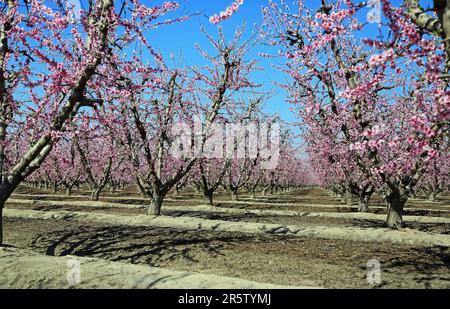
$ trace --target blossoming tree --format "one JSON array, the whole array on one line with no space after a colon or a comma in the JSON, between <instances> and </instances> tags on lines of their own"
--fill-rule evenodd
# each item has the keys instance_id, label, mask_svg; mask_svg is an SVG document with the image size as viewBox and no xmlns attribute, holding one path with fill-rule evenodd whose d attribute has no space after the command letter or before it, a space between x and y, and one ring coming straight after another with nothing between
<instances>
[{"instance_id":1,"label":"blossoming tree","mask_svg":"<svg viewBox=\"0 0 450 309\"><path fill-rule=\"evenodd\" d=\"M298 2L294 12L283 0L280 5L271 0L269 8L264 9L265 23L262 28L269 36L269 44L281 47L280 56L285 57L285 65L281 68L295 80L293 84L286 87L290 92L293 103L300 107L299 112L305 128L305 138L315 165L326 167L332 172L322 176L329 184L345 182L345 192L358 194L363 207L375 187L384 198L388 208L387 224L393 228L402 228L402 214L405 203L430 162L438 153L437 142L448 132L449 102L448 91L441 75L442 68L447 71L439 40L432 37L423 37L411 18L411 1L408 16L402 8L392 8L389 1L383 1L383 9L389 21L386 26L392 35L384 37L361 39L366 34L364 24L356 16L362 6L351 1L336 1L331 3L323 0L318 10L307 6L306 2Z\"/></svg>"},{"instance_id":2,"label":"blossoming tree","mask_svg":"<svg viewBox=\"0 0 450 309\"><path fill-rule=\"evenodd\" d=\"M115 0L103 0L89 1L87 8L79 13L66 9L62 1L48 1L46 5L40 0L24 1L24 7L19 0L7 0L0 13L0 138L0 218L4 204L11 194L24 179L40 167L64 129L78 111L84 108L94 108L103 103L102 93L114 84L116 67L123 59L122 54L132 42L148 46L143 32L154 27L157 18L177 8L178 4L167 2L160 7L148 8L137 1L123 1L121 7L115 6ZM28 146L23 148L22 152L11 157L8 149L15 148L8 144L15 140L14 136L25 135L29 137ZM0 245L4 238L0 232Z\"/></svg>"}]
</instances>

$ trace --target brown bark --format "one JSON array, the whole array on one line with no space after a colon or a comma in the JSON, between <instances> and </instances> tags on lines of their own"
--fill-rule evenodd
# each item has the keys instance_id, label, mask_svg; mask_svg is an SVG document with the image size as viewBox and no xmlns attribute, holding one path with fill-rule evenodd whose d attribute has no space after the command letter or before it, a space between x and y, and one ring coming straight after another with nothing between
<instances>
[{"instance_id":1,"label":"brown bark","mask_svg":"<svg viewBox=\"0 0 450 309\"><path fill-rule=\"evenodd\" d=\"M238 199L238 190L234 189L231 189L231 198L233 201L237 201Z\"/></svg>"},{"instance_id":2,"label":"brown bark","mask_svg":"<svg viewBox=\"0 0 450 309\"><path fill-rule=\"evenodd\" d=\"M388 195L385 199L388 208L387 223L388 227L394 229L401 229L404 227L403 218L403 212L405 204L407 200L407 197L403 195L397 190Z\"/></svg>"},{"instance_id":3,"label":"brown bark","mask_svg":"<svg viewBox=\"0 0 450 309\"><path fill-rule=\"evenodd\" d=\"M164 198L165 197L161 194L154 194L151 200L151 202L148 211L148 215L153 216L158 216L161 214L161 210Z\"/></svg>"},{"instance_id":4,"label":"brown bark","mask_svg":"<svg viewBox=\"0 0 450 309\"><path fill-rule=\"evenodd\" d=\"M358 201L358 211L361 212L368 212L369 210L368 201L368 197L367 195L363 195L362 197L361 195Z\"/></svg>"},{"instance_id":5,"label":"brown bark","mask_svg":"<svg viewBox=\"0 0 450 309\"><path fill-rule=\"evenodd\" d=\"M99 200L99 196L102 190L99 188L94 189L91 193L91 200L93 201L97 201Z\"/></svg>"},{"instance_id":6,"label":"brown bark","mask_svg":"<svg viewBox=\"0 0 450 309\"><path fill-rule=\"evenodd\" d=\"M353 205L352 194L350 190L347 190L345 193L345 201L347 206L351 206Z\"/></svg>"},{"instance_id":7,"label":"brown bark","mask_svg":"<svg viewBox=\"0 0 450 309\"><path fill-rule=\"evenodd\" d=\"M213 204L213 191L209 190L205 190L204 193L204 199L206 204L212 206Z\"/></svg>"},{"instance_id":8,"label":"brown bark","mask_svg":"<svg viewBox=\"0 0 450 309\"><path fill-rule=\"evenodd\" d=\"M4 204L2 204L4 203L0 204L0 247L3 246L3 212Z\"/></svg>"},{"instance_id":9,"label":"brown bark","mask_svg":"<svg viewBox=\"0 0 450 309\"><path fill-rule=\"evenodd\" d=\"M371 197L374 192L374 190L372 189L363 188L359 193L358 200L358 211L361 212L368 212L369 210L369 201Z\"/></svg>"},{"instance_id":10,"label":"brown bark","mask_svg":"<svg viewBox=\"0 0 450 309\"><path fill-rule=\"evenodd\" d=\"M142 197L146 198L149 197L145 189L143 184L141 182L139 178L140 177L136 177L136 183L138 187Z\"/></svg>"}]
</instances>

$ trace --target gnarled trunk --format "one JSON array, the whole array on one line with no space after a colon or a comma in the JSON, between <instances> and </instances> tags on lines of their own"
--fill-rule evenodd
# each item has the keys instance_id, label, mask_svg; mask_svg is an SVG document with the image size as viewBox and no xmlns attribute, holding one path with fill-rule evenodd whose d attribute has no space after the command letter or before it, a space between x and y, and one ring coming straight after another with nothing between
<instances>
[{"instance_id":1,"label":"gnarled trunk","mask_svg":"<svg viewBox=\"0 0 450 309\"><path fill-rule=\"evenodd\" d=\"M347 206L352 206L353 204L352 198L352 194L350 190L347 190L345 193L345 202Z\"/></svg>"},{"instance_id":2,"label":"gnarled trunk","mask_svg":"<svg viewBox=\"0 0 450 309\"><path fill-rule=\"evenodd\" d=\"M164 198L165 197L161 194L158 194L154 193L148 210L148 215L153 216L158 216L161 214L161 210Z\"/></svg>"},{"instance_id":3,"label":"gnarled trunk","mask_svg":"<svg viewBox=\"0 0 450 309\"><path fill-rule=\"evenodd\" d=\"M205 190L204 193L204 200L206 204L212 206L213 204L213 191L211 190Z\"/></svg>"},{"instance_id":4,"label":"gnarled trunk","mask_svg":"<svg viewBox=\"0 0 450 309\"><path fill-rule=\"evenodd\" d=\"M91 192L91 200L93 201L97 201L99 200L99 196L101 192L101 189L97 189L99 188L95 189Z\"/></svg>"},{"instance_id":5,"label":"gnarled trunk","mask_svg":"<svg viewBox=\"0 0 450 309\"><path fill-rule=\"evenodd\" d=\"M236 189L231 189L231 198L233 201L237 201L238 199L238 190Z\"/></svg>"},{"instance_id":6,"label":"gnarled trunk","mask_svg":"<svg viewBox=\"0 0 450 309\"><path fill-rule=\"evenodd\" d=\"M363 191L359 193L358 202L358 211L361 212L368 212L369 210L369 201L372 194L372 192L368 193Z\"/></svg>"},{"instance_id":7,"label":"gnarled trunk","mask_svg":"<svg viewBox=\"0 0 450 309\"><path fill-rule=\"evenodd\" d=\"M403 210L408 197L402 195L398 192L394 192L386 196L385 200L388 208L387 223L388 227L394 229L402 229L404 225L403 222Z\"/></svg>"},{"instance_id":8,"label":"gnarled trunk","mask_svg":"<svg viewBox=\"0 0 450 309\"><path fill-rule=\"evenodd\" d=\"M149 197L144 187L138 179L136 182L139 189L140 193L143 198L145 198Z\"/></svg>"},{"instance_id":9,"label":"gnarled trunk","mask_svg":"<svg viewBox=\"0 0 450 309\"><path fill-rule=\"evenodd\" d=\"M358 211L361 212L368 212L369 210L368 201L368 197L367 199L365 195L364 197L360 197L358 201Z\"/></svg>"}]
</instances>

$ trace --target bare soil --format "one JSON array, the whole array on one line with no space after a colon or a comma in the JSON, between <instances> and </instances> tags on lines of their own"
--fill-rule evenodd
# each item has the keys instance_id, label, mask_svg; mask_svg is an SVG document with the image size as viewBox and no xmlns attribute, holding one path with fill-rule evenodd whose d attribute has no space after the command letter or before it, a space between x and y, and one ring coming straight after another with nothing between
<instances>
[{"instance_id":1,"label":"bare soil","mask_svg":"<svg viewBox=\"0 0 450 309\"><path fill-rule=\"evenodd\" d=\"M221 233L190 231L171 229L121 227L104 224L80 224L75 222L42 220L5 219L5 227L9 232L6 237L6 242L44 254L54 256L70 255L96 257L109 260L180 270L236 277L254 281L283 285L296 285L319 286L329 288L371 288L366 279L366 263L375 257L381 261L383 282L379 287L400 288L450 288L450 249L441 247L421 249L410 246L381 243L368 243L339 240L331 240L302 237L247 235L236 233Z\"/></svg>"},{"instance_id":2,"label":"bare soil","mask_svg":"<svg viewBox=\"0 0 450 309\"><path fill-rule=\"evenodd\" d=\"M269 223L285 225L297 225L308 226L323 225L337 227L361 227L366 228L385 227L385 223L378 220L350 219L338 218L295 216L264 216L252 214L207 213L205 212L171 210L169 206L163 209L162 214L175 217L193 217L214 220L223 220L233 222L241 222L239 221L262 223ZM124 208L102 207L70 206L40 206L21 204L8 204L7 208L20 209L28 209L42 211L62 210L65 211L84 212L114 214L135 215L145 215L147 210L138 208L134 209ZM433 223L405 222L405 228L414 229L419 231L450 235L450 224L444 223ZM310 213L315 211L308 210Z\"/></svg>"},{"instance_id":3,"label":"bare soil","mask_svg":"<svg viewBox=\"0 0 450 309\"><path fill-rule=\"evenodd\" d=\"M380 260L382 268L382 283L377 288L450 288L450 248L441 246L428 247L382 242L367 242L338 239L327 239L281 235L255 235L231 232L191 231L185 229L123 226L105 223L13 218L5 218L5 242L10 245L50 256L67 256L94 257L110 261L231 277L286 286L312 286L330 288L374 288L367 281L367 261L374 259ZM318 217L260 216L249 214L207 213L203 212L171 210L171 206L194 206L202 204L200 197L191 191L179 196L170 196L171 201L165 204L162 214L174 217L191 217L234 222L253 222L289 225L372 228L384 226L382 221ZM269 209L314 212L351 212L355 210L343 206L342 202L331 197L323 190L318 188L305 188L294 192L258 198L257 202L268 203L263 205L254 203L245 194L240 197L249 204L222 203L216 206L246 209ZM126 215L142 215L147 211L141 208L87 207L62 205L58 206L43 206L23 204L8 204L7 208L46 211L61 210ZM439 203L429 203L423 200L415 201L408 204L409 209L405 215L435 216L450 217L449 213L444 211L450 204L450 196L444 195L439 198ZM89 200L88 190L74 191L74 197L56 196L43 197L38 195L51 195L50 191L22 186L13 198L24 198L20 194L34 195L36 200L63 201ZM143 205L143 200L132 189L113 193L105 192L102 201L132 205ZM450 224L406 222L408 228L440 235L450 235ZM301 204L336 205L329 208L306 206ZM216 199L229 201L228 194L222 193ZM384 209L373 209L372 213L384 213ZM294 206L281 205L293 203L298 204ZM375 197L374 204L379 204Z\"/></svg>"}]
</instances>

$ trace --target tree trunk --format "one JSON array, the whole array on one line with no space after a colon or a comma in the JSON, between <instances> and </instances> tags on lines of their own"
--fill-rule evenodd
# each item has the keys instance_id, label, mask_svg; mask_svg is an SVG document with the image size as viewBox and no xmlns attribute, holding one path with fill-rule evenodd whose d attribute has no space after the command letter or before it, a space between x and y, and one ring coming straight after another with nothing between
<instances>
[{"instance_id":1,"label":"tree trunk","mask_svg":"<svg viewBox=\"0 0 450 309\"><path fill-rule=\"evenodd\" d=\"M266 192L267 190L265 187L262 191L261 195L264 197L266 196Z\"/></svg>"},{"instance_id":2,"label":"tree trunk","mask_svg":"<svg viewBox=\"0 0 450 309\"><path fill-rule=\"evenodd\" d=\"M72 188L71 187L67 187L66 190L66 196L71 196L72 194Z\"/></svg>"},{"instance_id":3,"label":"tree trunk","mask_svg":"<svg viewBox=\"0 0 450 309\"><path fill-rule=\"evenodd\" d=\"M57 194L56 193L58 192L58 185L57 184L53 184L53 193Z\"/></svg>"},{"instance_id":4,"label":"tree trunk","mask_svg":"<svg viewBox=\"0 0 450 309\"><path fill-rule=\"evenodd\" d=\"M114 194L116 192L117 186L113 185L111 185L110 188L110 193Z\"/></svg>"},{"instance_id":5,"label":"tree trunk","mask_svg":"<svg viewBox=\"0 0 450 309\"><path fill-rule=\"evenodd\" d=\"M364 198L360 199L358 201L358 212L368 212L369 210L368 203L366 199Z\"/></svg>"},{"instance_id":6,"label":"tree trunk","mask_svg":"<svg viewBox=\"0 0 450 309\"><path fill-rule=\"evenodd\" d=\"M400 193L394 192L386 197L386 203L388 208L387 223L388 227L394 229L402 229L404 225L403 222L403 210L407 199L406 197L402 197Z\"/></svg>"},{"instance_id":7,"label":"tree trunk","mask_svg":"<svg viewBox=\"0 0 450 309\"><path fill-rule=\"evenodd\" d=\"M4 203L0 204L0 247L3 246L3 212L4 204L2 204Z\"/></svg>"},{"instance_id":8,"label":"tree trunk","mask_svg":"<svg viewBox=\"0 0 450 309\"><path fill-rule=\"evenodd\" d=\"M144 187L144 185L143 187L139 180L136 181L138 182L136 182L142 197L145 198L149 197Z\"/></svg>"},{"instance_id":9,"label":"tree trunk","mask_svg":"<svg viewBox=\"0 0 450 309\"><path fill-rule=\"evenodd\" d=\"M347 206L352 206L353 204L352 197L352 193L348 190L347 192L346 190L345 197L345 201Z\"/></svg>"},{"instance_id":10,"label":"tree trunk","mask_svg":"<svg viewBox=\"0 0 450 309\"><path fill-rule=\"evenodd\" d=\"M145 190L140 190L140 193L143 198L148 198L149 196L146 192Z\"/></svg>"},{"instance_id":11,"label":"tree trunk","mask_svg":"<svg viewBox=\"0 0 450 309\"><path fill-rule=\"evenodd\" d=\"M101 192L101 190L99 189L94 189L91 193L91 201L97 201L99 200L99 196Z\"/></svg>"},{"instance_id":12,"label":"tree trunk","mask_svg":"<svg viewBox=\"0 0 450 309\"><path fill-rule=\"evenodd\" d=\"M198 185L196 185L194 186L195 192L197 195L200 194L200 186Z\"/></svg>"},{"instance_id":13,"label":"tree trunk","mask_svg":"<svg viewBox=\"0 0 450 309\"><path fill-rule=\"evenodd\" d=\"M161 214L161 210L163 202L164 197L163 196L158 194L154 194L149 207L148 211L148 215L153 216L158 216Z\"/></svg>"},{"instance_id":14,"label":"tree trunk","mask_svg":"<svg viewBox=\"0 0 450 309\"><path fill-rule=\"evenodd\" d=\"M359 194L358 205L358 211L361 212L367 212L369 211L369 207L368 204L370 199L370 195L364 192Z\"/></svg>"},{"instance_id":15,"label":"tree trunk","mask_svg":"<svg viewBox=\"0 0 450 309\"><path fill-rule=\"evenodd\" d=\"M251 196L249 196L253 199L257 198L256 197L256 191L257 190L253 189L251 191Z\"/></svg>"},{"instance_id":16,"label":"tree trunk","mask_svg":"<svg viewBox=\"0 0 450 309\"><path fill-rule=\"evenodd\" d=\"M438 191L432 191L429 196L428 200L431 202L436 202L436 199L439 193Z\"/></svg>"},{"instance_id":17,"label":"tree trunk","mask_svg":"<svg viewBox=\"0 0 450 309\"><path fill-rule=\"evenodd\" d=\"M231 197L233 201L237 201L238 199L238 190L234 189L232 189L231 192Z\"/></svg>"},{"instance_id":18,"label":"tree trunk","mask_svg":"<svg viewBox=\"0 0 450 309\"><path fill-rule=\"evenodd\" d=\"M3 184L1 185L0 186L0 246L3 246L3 209L5 205L6 202L17 187L18 184L13 185L7 184Z\"/></svg>"},{"instance_id":19,"label":"tree trunk","mask_svg":"<svg viewBox=\"0 0 450 309\"><path fill-rule=\"evenodd\" d=\"M213 206L213 191L209 190L205 190L204 195L204 200L207 205Z\"/></svg>"}]
</instances>

